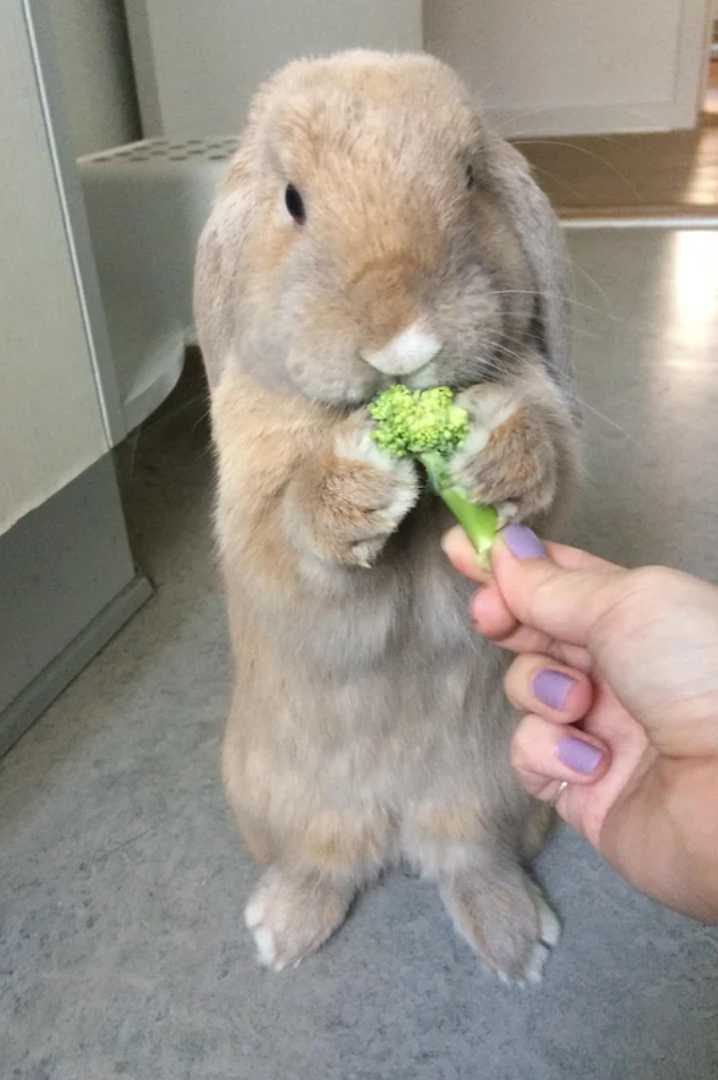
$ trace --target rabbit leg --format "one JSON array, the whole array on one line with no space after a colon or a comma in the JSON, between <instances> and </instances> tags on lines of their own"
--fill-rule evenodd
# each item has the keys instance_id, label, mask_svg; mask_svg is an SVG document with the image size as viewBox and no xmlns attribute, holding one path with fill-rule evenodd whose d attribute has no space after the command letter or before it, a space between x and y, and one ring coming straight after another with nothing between
<instances>
[{"instance_id":1,"label":"rabbit leg","mask_svg":"<svg viewBox=\"0 0 718 1080\"><path fill-rule=\"evenodd\" d=\"M513 855L496 853L478 859L475 852L467 851L463 865L456 866L456 850L450 861L455 865L439 871L438 879L441 896L457 930L491 971L507 982L539 982L550 950L559 940L560 924L539 887L532 880Z\"/></svg>"},{"instance_id":2,"label":"rabbit leg","mask_svg":"<svg viewBox=\"0 0 718 1080\"><path fill-rule=\"evenodd\" d=\"M254 937L259 963L277 972L287 967L295 967L306 957L318 949L343 922L355 891L355 884L349 880L340 881L303 868L288 868L275 864L265 871L245 909L245 922Z\"/></svg>"},{"instance_id":3,"label":"rabbit leg","mask_svg":"<svg viewBox=\"0 0 718 1080\"><path fill-rule=\"evenodd\" d=\"M492 814L487 804L482 807L471 800L448 802L439 800L423 801L404 822L402 845L406 857L421 869L423 876L437 881L442 899L458 931L488 968L506 982L538 982L551 947L557 943L560 935L559 922L537 885L521 865L529 849L534 853L551 820L539 805L530 803L521 794L513 813L506 815L507 803L503 802L503 817Z\"/></svg>"}]
</instances>

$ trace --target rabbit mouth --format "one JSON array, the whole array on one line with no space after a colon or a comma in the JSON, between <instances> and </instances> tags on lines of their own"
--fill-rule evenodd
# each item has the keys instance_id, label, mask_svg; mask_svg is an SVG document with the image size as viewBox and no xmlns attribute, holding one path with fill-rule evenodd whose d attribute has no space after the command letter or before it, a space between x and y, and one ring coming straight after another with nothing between
<instances>
[{"instance_id":1,"label":"rabbit mouth","mask_svg":"<svg viewBox=\"0 0 718 1080\"><path fill-rule=\"evenodd\" d=\"M437 364L433 361L431 361L421 368L405 377L395 380L402 383L412 390L423 390L435 387L446 382L446 378L441 375Z\"/></svg>"}]
</instances>

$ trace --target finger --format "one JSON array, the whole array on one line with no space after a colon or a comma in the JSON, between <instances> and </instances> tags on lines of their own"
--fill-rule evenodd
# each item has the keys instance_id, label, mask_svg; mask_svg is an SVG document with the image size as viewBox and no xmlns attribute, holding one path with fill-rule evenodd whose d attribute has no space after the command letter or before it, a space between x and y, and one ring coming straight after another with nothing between
<instances>
[{"instance_id":1,"label":"finger","mask_svg":"<svg viewBox=\"0 0 718 1080\"><path fill-rule=\"evenodd\" d=\"M597 570L622 569L621 567L584 550L579 548L550 541L544 541L544 546L550 558L560 566L568 570Z\"/></svg>"},{"instance_id":2,"label":"finger","mask_svg":"<svg viewBox=\"0 0 718 1080\"><path fill-rule=\"evenodd\" d=\"M591 660L585 649L558 641L545 632L520 625L512 613L495 580L491 579L474 596L471 607L472 617L477 630L509 651L520 652L542 652L587 673L591 668ZM474 580L486 582L487 573L478 563L474 549L461 527L456 525L442 540L442 546L455 568ZM550 542L546 546L547 553L566 569L592 568L598 570L620 569L609 562L575 547Z\"/></svg>"},{"instance_id":3,"label":"finger","mask_svg":"<svg viewBox=\"0 0 718 1080\"><path fill-rule=\"evenodd\" d=\"M477 628L484 636L494 640L502 641L513 635L520 629L516 619L511 613L495 581L491 581L477 590L471 601L471 617Z\"/></svg>"},{"instance_id":4,"label":"finger","mask_svg":"<svg viewBox=\"0 0 718 1080\"><path fill-rule=\"evenodd\" d=\"M517 653L542 653L582 672L589 673L592 668L592 659L585 648L556 641L544 632L519 624L511 614L495 582L478 589L471 602L471 615L476 630L506 650Z\"/></svg>"},{"instance_id":5,"label":"finger","mask_svg":"<svg viewBox=\"0 0 718 1080\"><path fill-rule=\"evenodd\" d=\"M444 535L441 541L442 549L457 570L474 581L486 582L491 579L491 574L479 564L475 550L462 527L457 525ZM544 546L550 558L565 569L616 569L615 565L609 562L578 548L554 542L546 542Z\"/></svg>"},{"instance_id":6,"label":"finger","mask_svg":"<svg viewBox=\"0 0 718 1080\"><path fill-rule=\"evenodd\" d=\"M543 632L553 639L580 646L587 646L593 628L601 617L619 601L625 589L626 570L610 565L566 570L546 557L546 550L532 531L524 526L510 525L498 537L492 552L492 567L504 601L519 623Z\"/></svg>"},{"instance_id":7,"label":"finger","mask_svg":"<svg viewBox=\"0 0 718 1080\"><path fill-rule=\"evenodd\" d=\"M596 738L571 725L557 724L540 716L528 713L520 722L513 737L511 747L511 761L525 789L535 797L549 799L555 796L559 784L564 780L570 784L585 785L594 783L604 775L609 764L610 756L608 748Z\"/></svg>"},{"instance_id":8,"label":"finger","mask_svg":"<svg viewBox=\"0 0 718 1080\"><path fill-rule=\"evenodd\" d=\"M455 526L442 537L441 546L455 569L470 579L481 582L489 582L492 576L490 571L480 565L476 551L461 526Z\"/></svg>"},{"instance_id":9,"label":"finger","mask_svg":"<svg viewBox=\"0 0 718 1080\"><path fill-rule=\"evenodd\" d=\"M586 675L543 655L523 654L514 660L505 676L504 685L506 694L513 706L522 713L531 713L561 724L572 723L581 719L589 710L593 696L593 687Z\"/></svg>"}]
</instances>

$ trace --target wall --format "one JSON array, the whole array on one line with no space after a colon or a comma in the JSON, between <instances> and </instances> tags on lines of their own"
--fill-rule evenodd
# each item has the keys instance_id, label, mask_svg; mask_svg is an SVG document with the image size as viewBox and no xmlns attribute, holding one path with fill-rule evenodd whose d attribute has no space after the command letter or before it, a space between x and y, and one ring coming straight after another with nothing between
<instances>
[{"instance_id":1,"label":"wall","mask_svg":"<svg viewBox=\"0 0 718 1080\"><path fill-rule=\"evenodd\" d=\"M132 141L140 137L139 120L124 9L123 0L51 0L47 5L56 47L56 60L62 80L66 118L76 156Z\"/></svg>"}]
</instances>

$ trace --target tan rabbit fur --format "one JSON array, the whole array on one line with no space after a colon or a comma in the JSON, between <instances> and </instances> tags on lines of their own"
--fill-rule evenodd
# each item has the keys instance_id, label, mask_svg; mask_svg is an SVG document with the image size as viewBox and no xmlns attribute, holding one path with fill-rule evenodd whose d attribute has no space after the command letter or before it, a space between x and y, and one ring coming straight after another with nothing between
<instances>
[{"instance_id":1,"label":"tan rabbit fur","mask_svg":"<svg viewBox=\"0 0 718 1080\"><path fill-rule=\"evenodd\" d=\"M195 312L210 383L219 479L217 525L236 663L236 685L224 742L223 778L246 843L256 859L269 865L244 913L263 963L276 969L297 963L341 925L355 890L403 858L434 879L459 931L490 967L509 979L537 978L559 925L523 865L541 846L548 814L523 793L509 766L509 742L515 718L503 695L504 655L473 632L466 611L471 587L452 571L438 544L451 519L410 461L389 458L373 444L366 402L398 377L414 388L449 383L472 416L472 433L453 464L457 481L510 516L549 525L574 481L576 442L565 313L565 264L558 230L520 155L487 130L455 74L429 56L355 52L290 64L258 92L240 145L199 246Z\"/></svg>"}]
</instances>

